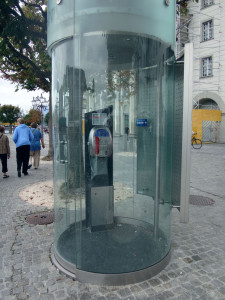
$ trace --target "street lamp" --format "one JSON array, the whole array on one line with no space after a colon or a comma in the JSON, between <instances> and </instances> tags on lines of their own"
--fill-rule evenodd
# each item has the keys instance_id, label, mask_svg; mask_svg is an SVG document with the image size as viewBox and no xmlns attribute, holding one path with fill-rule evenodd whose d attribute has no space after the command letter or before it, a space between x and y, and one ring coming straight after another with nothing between
<instances>
[{"instance_id":1,"label":"street lamp","mask_svg":"<svg viewBox=\"0 0 225 300\"><path fill-rule=\"evenodd\" d=\"M40 110L41 112L41 132L43 136L43 127L44 121L43 110L46 110L48 105L48 100L47 102L46 97L45 99L41 93L41 96L33 97L32 103L34 111L35 110Z\"/></svg>"}]
</instances>

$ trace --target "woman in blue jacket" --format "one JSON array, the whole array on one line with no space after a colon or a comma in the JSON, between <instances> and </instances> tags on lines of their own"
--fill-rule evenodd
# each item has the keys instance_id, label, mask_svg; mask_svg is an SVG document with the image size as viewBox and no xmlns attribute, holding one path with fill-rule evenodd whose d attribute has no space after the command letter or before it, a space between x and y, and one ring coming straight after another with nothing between
<instances>
[{"instance_id":1,"label":"woman in blue jacket","mask_svg":"<svg viewBox=\"0 0 225 300\"><path fill-rule=\"evenodd\" d=\"M31 142L30 153L30 163L28 168L30 168L32 165L32 160L33 162L34 167L36 170L39 166L40 160L40 154L41 146L42 143L42 148L45 148L45 146L42 134L37 127L37 124L33 122L32 124L31 122L31 130L34 137L33 141ZM39 143L41 142L41 144Z\"/></svg>"},{"instance_id":2,"label":"woman in blue jacket","mask_svg":"<svg viewBox=\"0 0 225 300\"><path fill-rule=\"evenodd\" d=\"M34 138L30 128L24 124L24 119L20 117L17 121L19 125L16 128L13 135L13 141L15 142L16 146L16 153L17 165L18 177L21 177L21 167L24 174L24 175L28 175L28 165L29 161L30 149L31 142Z\"/></svg>"}]
</instances>

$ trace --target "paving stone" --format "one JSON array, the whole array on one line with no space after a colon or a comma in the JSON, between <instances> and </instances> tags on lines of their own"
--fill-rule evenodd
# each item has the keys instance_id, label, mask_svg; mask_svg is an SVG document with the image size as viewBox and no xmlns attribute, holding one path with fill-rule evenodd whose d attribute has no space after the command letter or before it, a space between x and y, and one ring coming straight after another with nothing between
<instances>
[{"instance_id":1,"label":"paving stone","mask_svg":"<svg viewBox=\"0 0 225 300\"><path fill-rule=\"evenodd\" d=\"M79 298L81 300L89 300L90 298L90 294L86 292L85 292L81 294L80 293Z\"/></svg>"},{"instance_id":2,"label":"paving stone","mask_svg":"<svg viewBox=\"0 0 225 300\"><path fill-rule=\"evenodd\" d=\"M124 298L122 299L124 300L135 300L136 299L135 296L132 295ZM108 299L107 298L107 300L108 300Z\"/></svg>"},{"instance_id":3,"label":"paving stone","mask_svg":"<svg viewBox=\"0 0 225 300\"><path fill-rule=\"evenodd\" d=\"M48 286L48 291L51 292L58 290L57 289L57 284L55 284L51 286Z\"/></svg>"},{"instance_id":4,"label":"paving stone","mask_svg":"<svg viewBox=\"0 0 225 300\"><path fill-rule=\"evenodd\" d=\"M148 295L147 295L143 292L138 293L136 296L135 294L136 300L145 300L150 299ZM152 297L150 298L154 300L154 296L150 296Z\"/></svg>"},{"instance_id":5,"label":"paving stone","mask_svg":"<svg viewBox=\"0 0 225 300\"><path fill-rule=\"evenodd\" d=\"M190 258L194 260L194 261L198 261L201 260L201 257L197 255L195 255Z\"/></svg>"},{"instance_id":6,"label":"paving stone","mask_svg":"<svg viewBox=\"0 0 225 300\"><path fill-rule=\"evenodd\" d=\"M192 280L191 279L190 284L193 286L200 286L202 283L200 280L196 279Z\"/></svg>"},{"instance_id":7,"label":"paving stone","mask_svg":"<svg viewBox=\"0 0 225 300\"><path fill-rule=\"evenodd\" d=\"M45 297L45 300L55 300L55 298L53 294L48 294L44 295L41 297Z\"/></svg>"},{"instance_id":8,"label":"paving stone","mask_svg":"<svg viewBox=\"0 0 225 300\"><path fill-rule=\"evenodd\" d=\"M144 290L149 288L150 286L149 282L145 281L146 282L143 282L139 284L140 288Z\"/></svg>"},{"instance_id":9,"label":"paving stone","mask_svg":"<svg viewBox=\"0 0 225 300\"><path fill-rule=\"evenodd\" d=\"M168 291L161 293L155 296L155 299L158 300L164 300L172 298L174 295L172 292Z\"/></svg>"},{"instance_id":10,"label":"paving stone","mask_svg":"<svg viewBox=\"0 0 225 300\"><path fill-rule=\"evenodd\" d=\"M211 296L206 294L201 296L197 299L202 300L214 300L217 299L213 297L215 296ZM224 300L225 298L224 299L220 298L220 299Z\"/></svg>"},{"instance_id":11,"label":"paving stone","mask_svg":"<svg viewBox=\"0 0 225 300\"><path fill-rule=\"evenodd\" d=\"M109 300L117 300L122 298L116 293L109 293L105 295L106 299Z\"/></svg>"},{"instance_id":12,"label":"paving stone","mask_svg":"<svg viewBox=\"0 0 225 300\"><path fill-rule=\"evenodd\" d=\"M142 290L140 286L141 285L135 285L137 284L130 286L130 289L132 293L137 293L141 291Z\"/></svg>"},{"instance_id":13,"label":"paving stone","mask_svg":"<svg viewBox=\"0 0 225 300\"><path fill-rule=\"evenodd\" d=\"M18 299L21 300L28 299L28 296L24 293L20 293L22 294L18 294Z\"/></svg>"},{"instance_id":14,"label":"paving stone","mask_svg":"<svg viewBox=\"0 0 225 300\"><path fill-rule=\"evenodd\" d=\"M223 295L225 295L225 286L224 286L220 288L219 287L219 292Z\"/></svg>"},{"instance_id":15,"label":"paving stone","mask_svg":"<svg viewBox=\"0 0 225 300\"><path fill-rule=\"evenodd\" d=\"M146 290L145 291L146 295L148 296L152 296L152 297L157 294L157 291L151 287Z\"/></svg>"},{"instance_id":16,"label":"paving stone","mask_svg":"<svg viewBox=\"0 0 225 300\"><path fill-rule=\"evenodd\" d=\"M10 295L11 293L12 292L8 289L9 290L5 290L1 291L1 295L5 297Z\"/></svg>"},{"instance_id":17,"label":"paving stone","mask_svg":"<svg viewBox=\"0 0 225 300\"><path fill-rule=\"evenodd\" d=\"M130 295L131 294L131 290L127 288L122 288L124 289L118 290L118 294L122 297L126 297Z\"/></svg>"},{"instance_id":18,"label":"paving stone","mask_svg":"<svg viewBox=\"0 0 225 300\"><path fill-rule=\"evenodd\" d=\"M164 275L159 276L159 279L163 281L164 282L166 282L170 280L170 279L166 274L162 274Z\"/></svg>"},{"instance_id":19,"label":"paving stone","mask_svg":"<svg viewBox=\"0 0 225 300\"><path fill-rule=\"evenodd\" d=\"M159 279L155 278L154 279L150 279L149 281L150 285L154 287L162 283L161 282Z\"/></svg>"},{"instance_id":20,"label":"paving stone","mask_svg":"<svg viewBox=\"0 0 225 300\"><path fill-rule=\"evenodd\" d=\"M212 198L216 203L211 207L196 207L190 204L190 219L189 224L183 224L179 222L180 216L177 210L172 210L172 257L169 265L160 273L153 278L140 283L119 287L102 287L86 284L82 284L67 278L64 274L59 274L51 263L49 257L49 250L53 241L54 225L42 226L29 225L24 221L27 215L43 208L36 207L21 200L18 196L20 190L27 185L52 178L52 165L43 164L35 175L31 170L29 178L22 177L20 181L16 175L15 147L12 151L12 156L9 162L10 181L4 182L5 192L3 196L0 192L0 300L26 299L33 300L53 300L83 300L80 298L91 300L160 300L164 299L179 300L197 299L206 300L225 300L225 222L224 218L225 212L225 185L217 183L216 172L220 172L220 177L225 179L225 170L224 166L225 158L225 145L216 145L204 145L200 151L192 151L192 176L191 193ZM0 186L2 182L0 177Z\"/></svg>"},{"instance_id":21,"label":"paving stone","mask_svg":"<svg viewBox=\"0 0 225 300\"><path fill-rule=\"evenodd\" d=\"M168 277L171 279L173 279L179 276L179 274L180 273L176 272L171 271L173 272L168 272Z\"/></svg>"},{"instance_id":22,"label":"paving stone","mask_svg":"<svg viewBox=\"0 0 225 300\"><path fill-rule=\"evenodd\" d=\"M61 298L65 299L65 296L66 294L64 290L60 290L55 292L56 299L60 299Z\"/></svg>"}]
</instances>

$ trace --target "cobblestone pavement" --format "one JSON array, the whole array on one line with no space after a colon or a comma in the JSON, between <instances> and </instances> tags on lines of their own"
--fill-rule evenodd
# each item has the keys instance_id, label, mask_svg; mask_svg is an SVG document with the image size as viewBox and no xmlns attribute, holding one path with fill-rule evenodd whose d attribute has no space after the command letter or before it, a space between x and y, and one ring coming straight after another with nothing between
<instances>
[{"instance_id":1,"label":"cobblestone pavement","mask_svg":"<svg viewBox=\"0 0 225 300\"><path fill-rule=\"evenodd\" d=\"M137 284L115 287L98 286L87 284L82 284L59 273L50 261L50 248L53 241L53 224L47 225L30 225L25 222L25 216L33 212L42 211L43 207L34 206L21 200L18 195L20 190L25 186L37 182L52 179L52 164L43 162L38 170L31 169L27 177L17 178L15 158L15 147L11 141L12 156L9 161L9 172L10 178L4 179L0 178L0 300L15 299L46 299L112 300L123 299L158 300L171 299L175 300L200 299L225 299L225 145L205 145L199 150L192 150L191 194L205 196L216 201L212 206L202 206L190 205L190 224L183 224L179 222L179 213L175 208L172 212L172 257L169 265L159 274L153 278ZM47 149L42 151L42 155L46 154Z\"/></svg>"}]
</instances>

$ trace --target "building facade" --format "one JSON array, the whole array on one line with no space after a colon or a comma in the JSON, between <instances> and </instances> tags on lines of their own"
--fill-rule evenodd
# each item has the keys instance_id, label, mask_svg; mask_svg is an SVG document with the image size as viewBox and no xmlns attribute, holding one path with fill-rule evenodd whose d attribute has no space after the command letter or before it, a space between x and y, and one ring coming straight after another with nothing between
<instances>
[{"instance_id":1,"label":"building facade","mask_svg":"<svg viewBox=\"0 0 225 300\"><path fill-rule=\"evenodd\" d=\"M194 51L193 63L194 67L193 74L193 109L197 109L202 110L193 114L193 130L197 132L198 136L206 142L225 142L225 2L221 0L199 0L198 3L190 1L188 17L186 16L184 22L181 16L181 27L180 32L188 34L188 41L193 43ZM181 37L178 43L182 50L182 39Z\"/></svg>"}]
</instances>

